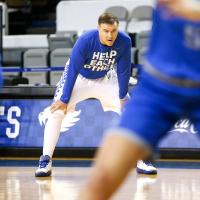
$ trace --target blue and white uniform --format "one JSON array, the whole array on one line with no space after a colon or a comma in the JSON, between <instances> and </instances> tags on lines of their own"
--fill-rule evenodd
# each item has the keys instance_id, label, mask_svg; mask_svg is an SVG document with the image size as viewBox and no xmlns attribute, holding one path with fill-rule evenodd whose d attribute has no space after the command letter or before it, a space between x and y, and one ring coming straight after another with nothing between
<instances>
[{"instance_id":1,"label":"blue and white uniform","mask_svg":"<svg viewBox=\"0 0 200 200\"><path fill-rule=\"evenodd\" d=\"M189 117L200 134L200 50L200 22L194 22L186 20L180 17L173 16L167 8L157 6L154 11L153 16L153 24L149 49L146 56L146 63L142 70L138 86L134 88L133 96L127 105L117 129L110 131L117 133L122 134L137 142L150 148L155 147L161 138L164 137L177 120L178 120L182 117Z\"/></svg>"},{"instance_id":2,"label":"blue and white uniform","mask_svg":"<svg viewBox=\"0 0 200 200\"><path fill-rule=\"evenodd\" d=\"M55 100L59 99L65 103L72 103L74 104L81 99L83 100L87 98L99 98L106 95L110 98L109 100L111 103L116 96L111 97L112 92L111 88L104 88L104 92L99 94L98 87L103 88L105 84L109 86L107 78L108 79L107 75L111 70L115 69L117 73L118 81L118 85L114 84L119 88L114 92L118 95L116 101L119 101L119 98L122 99L127 95L128 89L128 84L130 76L131 66L131 41L128 35L120 31L113 45L114 46L106 46L102 44L99 39L99 35L98 30L91 30L80 37L75 44L72 51L70 58L65 67L65 70L62 77L57 86L57 89L55 95ZM83 89L87 86L85 85L89 85L87 89ZM96 89L96 93L93 92L91 92ZM79 92L75 92L78 88ZM96 88L92 89L95 85ZM81 97L78 99L76 98Z\"/></svg>"},{"instance_id":3,"label":"blue and white uniform","mask_svg":"<svg viewBox=\"0 0 200 200\"><path fill-rule=\"evenodd\" d=\"M45 121L46 123L44 133L43 155L48 155L51 159L60 133L66 125L73 121L73 117L78 111L75 110L76 104L79 102L89 98L95 98L100 101L104 111L113 111L119 113L121 112L120 99L126 97L128 90L128 84L130 76L131 66L131 40L128 35L122 32L119 32L113 46L106 46L101 44L99 38L98 30L92 30L82 35L78 40L73 48L70 58L67 62L62 76L57 86L54 98L54 101L59 100L67 104L67 115L61 109L51 113L49 107L39 114L39 119L41 122ZM37 173L41 173L41 168L39 168Z\"/></svg>"},{"instance_id":4,"label":"blue and white uniform","mask_svg":"<svg viewBox=\"0 0 200 200\"><path fill-rule=\"evenodd\" d=\"M152 38L150 44L150 48L147 55L147 59L149 63L153 66L159 71L167 75L172 76L176 78L185 79L195 80L200 82L200 28L200 22L196 23L189 21L187 21L181 18L175 17L170 16L170 12L165 8L155 9L154 16L154 25L152 31Z\"/></svg>"}]
</instances>

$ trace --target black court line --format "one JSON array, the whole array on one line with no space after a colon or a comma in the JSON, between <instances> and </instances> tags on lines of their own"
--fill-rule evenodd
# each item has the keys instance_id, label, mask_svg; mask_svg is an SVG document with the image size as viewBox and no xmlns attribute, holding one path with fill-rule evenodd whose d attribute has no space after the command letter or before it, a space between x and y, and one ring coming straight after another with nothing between
<instances>
[{"instance_id":1,"label":"black court line","mask_svg":"<svg viewBox=\"0 0 200 200\"><path fill-rule=\"evenodd\" d=\"M155 161L154 164L157 168L163 168L182 169L200 169L200 160L196 160L188 161L190 160L184 161L185 160L180 161L176 160L171 161L167 160L168 161L157 160L159 161ZM38 160L34 160L18 159L17 160L13 159L1 159L0 162L0 167L6 167L4 166L13 167L37 167L38 165ZM86 160L88 159L80 160L61 160L55 159L57 160L53 160L53 167L90 167L92 163L92 160Z\"/></svg>"},{"instance_id":2,"label":"black court line","mask_svg":"<svg viewBox=\"0 0 200 200\"><path fill-rule=\"evenodd\" d=\"M53 160L53 166L56 167L87 167L91 166L91 160ZM37 167L38 165L38 161L36 160L9 160L5 159L7 160L0 160L0 167L8 166L12 167L16 166L17 167Z\"/></svg>"}]
</instances>

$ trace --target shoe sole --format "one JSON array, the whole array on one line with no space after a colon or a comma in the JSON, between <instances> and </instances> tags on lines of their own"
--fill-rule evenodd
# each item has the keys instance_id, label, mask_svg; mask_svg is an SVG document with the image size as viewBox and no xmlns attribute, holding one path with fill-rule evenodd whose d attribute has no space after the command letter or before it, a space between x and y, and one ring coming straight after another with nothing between
<instances>
[{"instance_id":1,"label":"shoe sole","mask_svg":"<svg viewBox=\"0 0 200 200\"><path fill-rule=\"evenodd\" d=\"M136 172L137 170L137 173L141 174L152 175L158 174L157 173L157 171L147 171L137 168Z\"/></svg>"},{"instance_id":2,"label":"shoe sole","mask_svg":"<svg viewBox=\"0 0 200 200\"><path fill-rule=\"evenodd\" d=\"M46 177L51 176L51 171L47 172L48 173L43 172L35 173L35 177Z\"/></svg>"}]
</instances>

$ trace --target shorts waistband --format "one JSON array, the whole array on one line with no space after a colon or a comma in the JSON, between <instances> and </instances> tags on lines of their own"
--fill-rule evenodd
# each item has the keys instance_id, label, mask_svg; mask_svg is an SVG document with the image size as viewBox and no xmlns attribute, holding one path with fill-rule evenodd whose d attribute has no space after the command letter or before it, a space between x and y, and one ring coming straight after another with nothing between
<instances>
[{"instance_id":1,"label":"shorts waistband","mask_svg":"<svg viewBox=\"0 0 200 200\"><path fill-rule=\"evenodd\" d=\"M183 79L171 77L167 75L163 74L156 69L150 64L146 62L144 65L144 71L145 71L162 81L165 81L166 82L174 85L183 87L188 88L200 88L200 81L196 81L187 79Z\"/></svg>"}]
</instances>

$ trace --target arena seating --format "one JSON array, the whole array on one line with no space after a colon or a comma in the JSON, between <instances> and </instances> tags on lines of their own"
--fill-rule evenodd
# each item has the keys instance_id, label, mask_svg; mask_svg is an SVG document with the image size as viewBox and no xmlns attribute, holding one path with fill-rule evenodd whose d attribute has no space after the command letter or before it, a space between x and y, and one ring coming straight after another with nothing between
<instances>
[{"instance_id":1,"label":"arena seating","mask_svg":"<svg viewBox=\"0 0 200 200\"><path fill-rule=\"evenodd\" d=\"M48 37L49 47L50 51L51 51L57 48L72 48L77 38L77 33L78 35L77 31L66 31L62 32L57 32L56 34L52 34Z\"/></svg>"},{"instance_id":2,"label":"arena seating","mask_svg":"<svg viewBox=\"0 0 200 200\"><path fill-rule=\"evenodd\" d=\"M138 52L138 64L142 64L140 65L144 64L145 59L144 56L145 58L145 54L146 52L148 47L142 47Z\"/></svg>"},{"instance_id":3,"label":"arena seating","mask_svg":"<svg viewBox=\"0 0 200 200\"><path fill-rule=\"evenodd\" d=\"M24 68L30 68L35 68L35 73L34 70L31 72L23 72L23 77L24 77L28 78L29 82L29 84L45 84L49 83L48 78L48 72L37 72L37 68L48 68L49 64L48 63L48 56L49 50L48 48L40 49L42 48L38 49L37 48L35 49L29 49L25 52L23 57L24 63Z\"/></svg>"},{"instance_id":4,"label":"arena seating","mask_svg":"<svg viewBox=\"0 0 200 200\"><path fill-rule=\"evenodd\" d=\"M60 67L65 66L66 63L70 56L70 55L72 48L58 48L56 49L55 49L51 52L50 57L50 65L51 69L53 67L57 68L55 67ZM50 85L56 85L56 84L59 80L62 74L62 71L51 71L50 74Z\"/></svg>"},{"instance_id":5,"label":"arena seating","mask_svg":"<svg viewBox=\"0 0 200 200\"><path fill-rule=\"evenodd\" d=\"M29 84L39 83L54 85L56 84L61 74L60 67L64 67L66 60L69 58L71 50L77 38L85 31L96 27L98 17L103 11L111 12L118 16L120 23L120 29L128 33L133 35L132 52L131 62L134 64L142 63L144 52L148 43L148 35L151 30L151 14L153 7L153 0L122 0L124 1L116 0L103 1L96 0L90 1L83 0L75 1L61 1L57 4L56 11L56 30L55 34L39 34L35 35L31 34L21 35L7 35L6 28L3 37L3 66L16 67L23 69L34 68L38 68L40 67L49 69L42 72L23 71L23 77L29 78ZM4 20L6 23L6 9L4 9ZM10 72L4 72L4 74L10 75ZM13 72L16 76L21 73ZM57 72L56 69L60 69Z\"/></svg>"},{"instance_id":6,"label":"arena seating","mask_svg":"<svg viewBox=\"0 0 200 200\"><path fill-rule=\"evenodd\" d=\"M129 22L127 26L127 30L126 31L130 33L138 33L142 31L147 31L151 30L152 22L151 20L153 7L148 5L142 5L137 7L132 10Z\"/></svg>"},{"instance_id":7,"label":"arena seating","mask_svg":"<svg viewBox=\"0 0 200 200\"><path fill-rule=\"evenodd\" d=\"M90 1L84 0L86 1L63 1L59 2L56 8L56 32L63 31L77 30L79 34L80 35L84 29L85 30L91 29L97 26L97 20L99 15L103 12L110 7L120 6L125 8L128 10L129 18L130 20L130 15L132 11L135 8L142 5L153 6L153 0L122 0L124 1L118 0L111 0L107 1L103 0L100 1L96 0ZM77 13L77 9L78 7L78 11Z\"/></svg>"},{"instance_id":8,"label":"arena seating","mask_svg":"<svg viewBox=\"0 0 200 200\"><path fill-rule=\"evenodd\" d=\"M126 31L128 20L129 13L128 12L127 8L126 8L122 6L110 6L112 7L108 7L105 11L105 12L109 12L113 14L118 17L119 21L119 29L123 31Z\"/></svg>"},{"instance_id":9,"label":"arena seating","mask_svg":"<svg viewBox=\"0 0 200 200\"><path fill-rule=\"evenodd\" d=\"M47 35L4 35L3 38L3 66L23 66L23 54L26 50L34 48L48 48L49 45L48 44Z\"/></svg>"},{"instance_id":10,"label":"arena seating","mask_svg":"<svg viewBox=\"0 0 200 200\"><path fill-rule=\"evenodd\" d=\"M142 31L137 34L136 35L135 47L138 49L142 49L140 48L148 46L149 37L150 31Z\"/></svg>"}]
</instances>

